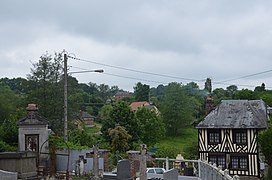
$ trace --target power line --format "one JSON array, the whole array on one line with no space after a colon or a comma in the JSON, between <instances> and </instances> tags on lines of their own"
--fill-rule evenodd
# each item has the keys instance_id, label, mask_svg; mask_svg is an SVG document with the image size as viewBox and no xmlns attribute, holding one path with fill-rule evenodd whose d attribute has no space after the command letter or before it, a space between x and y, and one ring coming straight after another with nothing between
<instances>
[{"instance_id":1,"label":"power line","mask_svg":"<svg viewBox=\"0 0 272 180\"><path fill-rule=\"evenodd\" d=\"M240 77L227 80L216 82L219 83L223 83L236 80L242 79L254 76L267 73L270 72L272 72L272 70L269 70L261 72L248 75L242 76Z\"/></svg>"},{"instance_id":2,"label":"power line","mask_svg":"<svg viewBox=\"0 0 272 180\"><path fill-rule=\"evenodd\" d=\"M127 76L124 76L110 73L104 72L102 74L113 76L122 78L135 80L140 81L149 82L161 84L167 84L169 83L157 81L144 79L131 77ZM88 69L84 68L77 67L73 66L69 66L77 69L89 71Z\"/></svg>"},{"instance_id":3,"label":"power line","mask_svg":"<svg viewBox=\"0 0 272 180\"><path fill-rule=\"evenodd\" d=\"M79 58L70 56L67 56L70 58L76 60L94 64L100 65L113 68L120 69L128 71L140 73L145 74L153 75L162 77L178 79L190 81L204 82L207 79L199 80L189 78L185 78L167 75L149 72L142 71L133 69L111 65L97 62ZM258 75L264 74L270 72L272 72L272 70L268 70L266 71L260 72L243 76L236 78L220 81L213 82L213 84L232 85L234 85L244 87L257 87L253 85L235 84L237 83L231 84L225 82L227 82L242 79ZM138 78L131 77L119 75L108 73L102 73L104 74L112 76L124 78L129 79L142 81L149 82L157 83L162 84L168 84L168 83L151 80L142 79ZM76 67L72 66L75 68L81 69L84 70L88 70L88 69ZM265 87L268 88L272 88L272 87Z\"/></svg>"},{"instance_id":4,"label":"power line","mask_svg":"<svg viewBox=\"0 0 272 180\"><path fill-rule=\"evenodd\" d=\"M151 82L161 84L167 84L169 83L151 80L143 79L132 77L119 75L115 74L107 73L103 72L105 73L101 73L104 74L108 75L122 78L135 80L147 82ZM239 84L233 83L233 84L221 82L212 82L212 84L218 84L225 85L229 86L234 85L241 87L253 87L253 88L257 86L255 85L256 86L252 85ZM69 66L69 67L82 70L90 71L90 69L83 68L74 66ZM267 87L266 85L266 88L272 89L272 87ZM256 72L255 74L257 74Z\"/></svg>"},{"instance_id":5,"label":"power line","mask_svg":"<svg viewBox=\"0 0 272 180\"><path fill-rule=\"evenodd\" d=\"M255 87L257 86L249 85L235 84L224 83L222 82L223 83L219 82L213 82L213 84L219 84L231 86L232 85L240 86L245 87Z\"/></svg>"},{"instance_id":6,"label":"power line","mask_svg":"<svg viewBox=\"0 0 272 180\"><path fill-rule=\"evenodd\" d=\"M172 78L177 79L190 81L203 82L206 80L204 79L205 80L200 80L196 79L186 78L174 76L162 74L155 73L142 71L128 68L117 66L101 63L93 61L83 59L75 57L69 56L68 57L75 60L76 60L85 62L95 64L104 66L112 68L124 70L133 72L145 74L157 76L169 78Z\"/></svg>"},{"instance_id":7,"label":"power line","mask_svg":"<svg viewBox=\"0 0 272 180\"><path fill-rule=\"evenodd\" d=\"M167 84L169 83L157 81L144 79L137 78L125 76L119 75L108 73L102 73L104 74L112 76L124 78L129 79L141 81L149 82L161 84Z\"/></svg>"}]
</instances>

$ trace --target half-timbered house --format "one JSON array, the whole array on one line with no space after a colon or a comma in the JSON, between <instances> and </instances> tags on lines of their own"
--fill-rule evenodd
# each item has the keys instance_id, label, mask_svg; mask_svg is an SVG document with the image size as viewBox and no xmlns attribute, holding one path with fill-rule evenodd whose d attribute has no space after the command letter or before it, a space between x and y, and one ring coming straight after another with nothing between
<instances>
[{"instance_id":1,"label":"half-timbered house","mask_svg":"<svg viewBox=\"0 0 272 180\"><path fill-rule=\"evenodd\" d=\"M259 149L257 139L258 133L262 130L267 128L268 115L265 103L261 100L223 100L215 109L208 114L204 120L197 125L198 131L199 158L216 164L222 166L223 169L229 169L230 175L251 176L260 177L260 166Z\"/></svg>"}]
</instances>

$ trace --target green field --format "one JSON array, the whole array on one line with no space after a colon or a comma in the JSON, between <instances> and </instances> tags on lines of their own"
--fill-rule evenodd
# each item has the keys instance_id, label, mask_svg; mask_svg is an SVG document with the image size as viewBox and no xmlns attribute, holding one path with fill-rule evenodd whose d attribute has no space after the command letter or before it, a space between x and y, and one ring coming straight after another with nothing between
<instances>
[{"instance_id":1,"label":"green field","mask_svg":"<svg viewBox=\"0 0 272 180\"><path fill-rule=\"evenodd\" d=\"M167 157L174 158L178 155L176 154L181 154L186 158L196 158L197 154L197 129L196 129L192 127L187 127L189 128L185 128L180 131L178 136L172 137L167 136L157 143L152 147L148 147L149 150L151 150L157 149L157 151L155 150L156 154L156 157ZM101 128L101 124L95 123L95 126L91 128L86 128L88 134L99 134Z\"/></svg>"},{"instance_id":2,"label":"green field","mask_svg":"<svg viewBox=\"0 0 272 180\"><path fill-rule=\"evenodd\" d=\"M197 157L197 129L193 128L184 128L186 129L182 129L178 136L174 137L166 137L154 146L157 148L158 148L157 156L166 156L174 158L179 153L180 153L185 157L190 158L190 153L195 154Z\"/></svg>"}]
</instances>

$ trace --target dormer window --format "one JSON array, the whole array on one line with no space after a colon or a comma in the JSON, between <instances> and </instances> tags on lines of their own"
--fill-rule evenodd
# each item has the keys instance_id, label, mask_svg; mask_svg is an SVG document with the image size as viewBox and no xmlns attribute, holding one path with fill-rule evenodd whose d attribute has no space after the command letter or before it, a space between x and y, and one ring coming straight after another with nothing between
<instances>
[{"instance_id":1,"label":"dormer window","mask_svg":"<svg viewBox=\"0 0 272 180\"><path fill-rule=\"evenodd\" d=\"M208 144L217 144L221 143L221 137L220 130L218 129L212 129L208 130Z\"/></svg>"},{"instance_id":2,"label":"dormer window","mask_svg":"<svg viewBox=\"0 0 272 180\"><path fill-rule=\"evenodd\" d=\"M247 144L247 132L246 130L236 129L238 130L233 130L233 139L234 143L239 144Z\"/></svg>"}]
</instances>

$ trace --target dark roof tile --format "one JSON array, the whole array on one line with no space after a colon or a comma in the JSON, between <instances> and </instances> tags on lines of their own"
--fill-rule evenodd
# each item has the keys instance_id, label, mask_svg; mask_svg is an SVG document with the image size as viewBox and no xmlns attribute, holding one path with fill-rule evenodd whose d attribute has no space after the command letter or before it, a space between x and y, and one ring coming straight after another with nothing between
<instances>
[{"instance_id":1,"label":"dark roof tile","mask_svg":"<svg viewBox=\"0 0 272 180\"><path fill-rule=\"evenodd\" d=\"M261 100L222 100L220 104L216 107L216 109L212 111L206 116L204 120L197 125L196 128L258 128L262 129L267 128L267 114L266 107L265 103Z\"/></svg>"}]
</instances>

